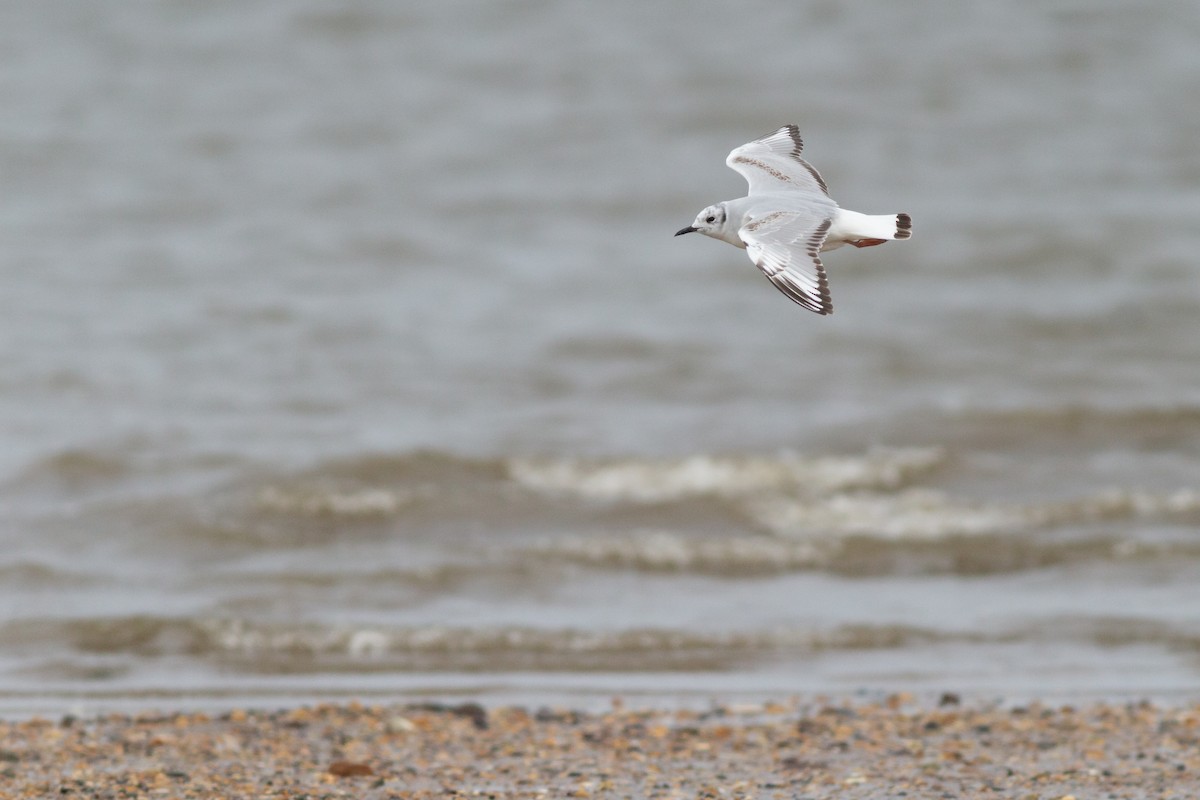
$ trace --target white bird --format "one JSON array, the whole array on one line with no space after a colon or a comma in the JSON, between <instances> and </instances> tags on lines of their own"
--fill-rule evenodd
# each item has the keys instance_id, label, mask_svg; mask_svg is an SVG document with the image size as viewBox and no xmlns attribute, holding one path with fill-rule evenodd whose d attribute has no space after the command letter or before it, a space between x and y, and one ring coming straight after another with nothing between
<instances>
[{"instance_id":1,"label":"white bird","mask_svg":"<svg viewBox=\"0 0 1200 800\"><path fill-rule=\"evenodd\" d=\"M787 125L770 134L732 150L725 163L749 181L748 196L711 205L699 213L694 222L674 235L697 232L747 250L749 256L779 290L801 306L822 315L833 313L826 273L818 254L848 244L862 248L911 237L912 224L909 214L866 215L840 208L829 196L827 186L815 168L801 157L803 143L796 125Z\"/></svg>"}]
</instances>

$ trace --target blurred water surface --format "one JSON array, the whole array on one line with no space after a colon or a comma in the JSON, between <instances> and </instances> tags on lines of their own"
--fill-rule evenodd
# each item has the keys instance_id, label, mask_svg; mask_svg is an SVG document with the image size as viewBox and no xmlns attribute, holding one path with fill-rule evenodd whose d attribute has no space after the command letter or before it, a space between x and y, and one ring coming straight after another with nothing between
<instances>
[{"instance_id":1,"label":"blurred water surface","mask_svg":"<svg viewBox=\"0 0 1200 800\"><path fill-rule=\"evenodd\" d=\"M0 8L0 270L0 608L0 705L13 710L155 699L469 693L487 697L694 697L907 688L996 694L1181 695L1200 682L1200 285L1198 281L1200 10L1194 3L1027 2L606 3L176 2L149 4L17 3ZM826 256L836 313L821 319L787 302L733 247L670 235L709 203L742 195L742 179L722 164L728 149L792 121L839 203L862 212L910 212L912 241Z\"/></svg>"}]
</instances>

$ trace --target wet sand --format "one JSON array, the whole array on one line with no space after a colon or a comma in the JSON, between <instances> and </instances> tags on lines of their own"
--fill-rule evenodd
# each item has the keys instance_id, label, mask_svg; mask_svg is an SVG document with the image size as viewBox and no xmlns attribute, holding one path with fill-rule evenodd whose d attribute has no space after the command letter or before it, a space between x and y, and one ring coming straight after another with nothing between
<instances>
[{"instance_id":1,"label":"wet sand","mask_svg":"<svg viewBox=\"0 0 1200 800\"><path fill-rule=\"evenodd\" d=\"M326 798L419 798L460 796L508 798L1018 798L1022 799L1200 797L1200 706L1162 708L1148 704L1005 708L961 705L952 696L930 704L897 695L877 704L807 701L695 711L612 711L600 714L557 709L485 708L474 704L397 706L325 705L272 712L233 711L216 716L197 713L0 722L0 797Z\"/></svg>"}]
</instances>

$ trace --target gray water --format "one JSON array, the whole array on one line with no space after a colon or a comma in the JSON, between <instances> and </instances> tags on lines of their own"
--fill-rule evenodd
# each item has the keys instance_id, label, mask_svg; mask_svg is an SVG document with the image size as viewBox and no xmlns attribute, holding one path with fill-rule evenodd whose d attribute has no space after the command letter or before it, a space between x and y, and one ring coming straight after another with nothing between
<instances>
[{"instance_id":1,"label":"gray water","mask_svg":"<svg viewBox=\"0 0 1200 800\"><path fill-rule=\"evenodd\" d=\"M1200 156L1200 6L1190 2L658 3L179 2L149 4L46 2L0 6L0 610L0 707L16 710L241 701L265 705L327 697L471 696L588 703L617 694L659 702L811 692L956 691L986 696L1186 696L1200 689ZM793 121L837 201L860 212L912 214L912 240L826 255L836 314L822 319L786 301L737 249L700 237L672 238L705 204L742 195L745 183L722 163L729 149Z\"/></svg>"}]
</instances>

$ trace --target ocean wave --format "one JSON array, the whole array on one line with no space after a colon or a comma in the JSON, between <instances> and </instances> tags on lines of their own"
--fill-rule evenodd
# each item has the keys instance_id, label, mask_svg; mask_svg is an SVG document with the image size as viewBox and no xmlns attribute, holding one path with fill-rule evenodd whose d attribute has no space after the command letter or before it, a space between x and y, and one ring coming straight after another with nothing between
<instances>
[{"instance_id":1,"label":"ocean wave","mask_svg":"<svg viewBox=\"0 0 1200 800\"><path fill-rule=\"evenodd\" d=\"M621 534L582 536L568 536L546 539L529 549L529 555L597 567L632 568L642 570L730 575L768 574L827 566L834 557L833 548L818 542L791 541L767 536L696 537L665 530L639 530Z\"/></svg>"},{"instance_id":2,"label":"ocean wave","mask_svg":"<svg viewBox=\"0 0 1200 800\"><path fill-rule=\"evenodd\" d=\"M674 459L628 458L623 459L541 458L473 459L428 450L396 455L374 455L321 463L291 475L261 476L226 487L212 495L200 534L210 533L225 541L237 540L239 529L248 542L282 543L291 531L302 538L307 519L323 525L328 519L366 525L420 512L426 520L487 518L495 522L508 516L525 519L547 514L562 519L573 512L562 500L605 501L616 507L675 503L681 519L692 516L681 503L707 497L719 502L727 515L741 516L740 500L769 493L809 496L859 489L889 490L899 488L942 465L945 455L937 448L912 448L897 450L874 450L860 456L724 456L701 454Z\"/></svg>"},{"instance_id":3,"label":"ocean wave","mask_svg":"<svg viewBox=\"0 0 1200 800\"><path fill-rule=\"evenodd\" d=\"M742 576L809 570L879 574L889 572L996 572L1049 564L1128 558L1198 557L1196 552L1163 528L1200 522L1200 489L1161 491L1123 488L1039 501L972 499L938 487L960 461L941 448L910 447L838 456L697 454L675 458L620 458L544 457L468 458L436 451L369 455L326 461L289 474L258 471L195 496L155 495L102 500L77 513L94 527L112 529L144 549L178 556L200 549L276 551L327 546L336 541L414 543L433 565L466 565L475 580L489 580L489 569L511 572L517 558L604 569Z\"/></svg>"},{"instance_id":4,"label":"ocean wave","mask_svg":"<svg viewBox=\"0 0 1200 800\"><path fill-rule=\"evenodd\" d=\"M436 451L416 451L397 455L375 454L320 463L306 470L277 477L261 477L251 483L232 486L223 493L231 506L237 506L250 515L339 518L365 521L396 516L426 501L441 499L452 505L488 487L500 485L505 479L503 462L496 460L467 458Z\"/></svg>"},{"instance_id":5,"label":"ocean wave","mask_svg":"<svg viewBox=\"0 0 1200 800\"><path fill-rule=\"evenodd\" d=\"M129 476L134 471L134 463L131 457L112 450L78 448L63 451L49 455L29 464L5 484L12 487L27 490L39 488L50 488L74 490L88 489L117 482Z\"/></svg>"},{"instance_id":6,"label":"ocean wave","mask_svg":"<svg viewBox=\"0 0 1200 800\"><path fill-rule=\"evenodd\" d=\"M0 563L0 587L13 590L28 591L46 590L67 587L74 588L93 583L100 580L99 576L82 571L55 566L34 560L22 559L7 563Z\"/></svg>"},{"instance_id":7,"label":"ocean wave","mask_svg":"<svg viewBox=\"0 0 1200 800\"><path fill-rule=\"evenodd\" d=\"M655 628L604 630L510 626L475 628L435 625L404 627L270 623L231 618L194 619L139 616L83 620L24 620L0 626L0 643L14 650L34 643L43 647L56 641L83 657L126 655L157 658L177 656L215 660L225 665L256 672L419 670L454 669L635 670L656 669L683 670L725 668L778 650L797 653L894 647L939 639L943 634L900 626L849 625L825 630L782 628L754 631L690 631Z\"/></svg>"},{"instance_id":8,"label":"ocean wave","mask_svg":"<svg viewBox=\"0 0 1200 800\"><path fill-rule=\"evenodd\" d=\"M417 450L398 454L375 453L323 462L296 475L297 480L318 478L367 484L392 483L410 484L415 483L455 483L500 480L504 478L505 464L499 459L469 457L438 450Z\"/></svg>"},{"instance_id":9,"label":"ocean wave","mask_svg":"<svg viewBox=\"0 0 1200 800\"><path fill-rule=\"evenodd\" d=\"M512 459L507 462L508 474L521 485L534 490L582 496L589 499L645 503L665 502L700 496L734 497L774 490L818 494L857 489L895 489L943 464L946 454L938 448L907 448L903 449L877 449L860 456L804 456L788 454L775 457L696 455L675 459L623 459L589 460L568 458Z\"/></svg>"},{"instance_id":10,"label":"ocean wave","mask_svg":"<svg viewBox=\"0 0 1200 800\"><path fill-rule=\"evenodd\" d=\"M270 674L320 672L530 670L592 671L653 670L683 671L739 668L752 661L820 655L825 652L912 648L949 643L975 645L1070 641L1098 648L1153 644L1188 651L1200 651L1200 632L1188 626L1130 618L1048 618L985 631L929 628L892 624L849 624L824 628L783 627L730 631L693 631L653 628L594 630L508 626L477 628L433 625L406 627L270 623L228 618L180 619L139 616L86 620L25 620L0 626L0 643L13 649L35 642L43 646L58 639L81 658L120 656L201 658L241 671Z\"/></svg>"},{"instance_id":11,"label":"ocean wave","mask_svg":"<svg viewBox=\"0 0 1200 800\"><path fill-rule=\"evenodd\" d=\"M927 528L918 528L917 535L902 537L852 533L779 537L764 535L695 536L662 529L547 538L523 552L525 560L544 559L598 569L634 570L649 573L678 573L743 579L799 571L819 571L853 576L937 574L974 575L995 574L1062 565L1108 562L1190 561L1200 559L1200 543L1187 538L1146 541L1120 536L1106 530L1066 537L1014 535L1010 532L945 533L933 538Z\"/></svg>"},{"instance_id":12,"label":"ocean wave","mask_svg":"<svg viewBox=\"0 0 1200 800\"><path fill-rule=\"evenodd\" d=\"M325 568L315 562L284 567L228 569L217 575L205 575L205 585L237 590L249 587L270 593L302 592L305 598L319 605L324 592L333 591L343 599L348 591L373 598L386 597L388 602L411 596L430 597L459 591L469 586L531 589L557 579L556 575L548 575L544 565L521 557L522 553L493 553L485 550L472 553L466 558L449 562L439 560L425 565L389 566L385 563L376 565L331 565ZM232 608L235 601L225 604Z\"/></svg>"},{"instance_id":13,"label":"ocean wave","mask_svg":"<svg viewBox=\"0 0 1200 800\"><path fill-rule=\"evenodd\" d=\"M307 486L289 487L272 485L261 488L256 495L257 507L266 511L285 513L296 513L308 516L375 517L394 515L407 506L417 501L426 492L379 488L339 489Z\"/></svg>"},{"instance_id":14,"label":"ocean wave","mask_svg":"<svg viewBox=\"0 0 1200 800\"><path fill-rule=\"evenodd\" d=\"M1188 489L1159 493L1130 490L1111 490L1075 500L1030 504L969 503L932 490L914 489L893 494L849 493L807 501L777 496L756 500L746 507L755 520L771 532L786 537L864 536L893 540L913 540L1023 532L1074 524L1110 520L1187 517L1200 513L1200 492Z\"/></svg>"},{"instance_id":15,"label":"ocean wave","mask_svg":"<svg viewBox=\"0 0 1200 800\"><path fill-rule=\"evenodd\" d=\"M1184 404L1155 406L1102 407L1083 404L964 410L955 413L911 414L893 421L894 429L922 441L933 441L958 451L1022 449L1036 452L1046 448L1079 452L1125 447L1154 450L1166 448L1172 450L1200 443L1200 406Z\"/></svg>"}]
</instances>

